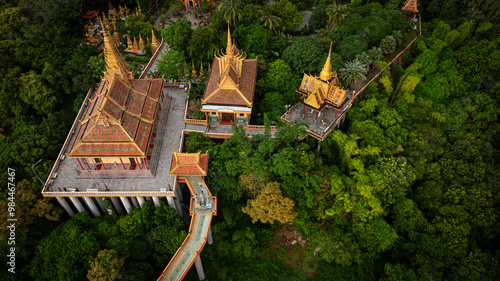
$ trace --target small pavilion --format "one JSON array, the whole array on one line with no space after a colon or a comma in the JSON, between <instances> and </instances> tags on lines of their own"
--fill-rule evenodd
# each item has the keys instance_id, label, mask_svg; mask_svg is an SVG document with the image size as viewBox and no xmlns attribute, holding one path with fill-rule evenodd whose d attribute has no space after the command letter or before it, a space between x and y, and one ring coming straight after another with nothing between
<instances>
[{"instance_id":1,"label":"small pavilion","mask_svg":"<svg viewBox=\"0 0 500 281\"><path fill-rule=\"evenodd\" d=\"M403 12L416 14L419 12L418 9L418 4L417 0L406 0L403 5L401 11Z\"/></svg>"},{"instance_id":2,"label":"small pavilion","mask_svg":"<svg viewBox=\"0 0 500 281\"><path fill-rule=\"evenodd\" d=\"M336 110L335 119L337 114L337 113L343 106L346 100L346 95L347 91L343 89L339 82L336 71L332 71L331 62L331 46L330 48L329 55L323 68L319 76L315 76L304 74L303 79L299 88L297 91L299 94L299 99L303 104L303 114L305 114L306 107L316 112L315 121L318 117L324 111L326 107L330 107Z\"/></svg>"},{"instance_id":3,"label":"small pavilion","mask_svg":"<svg viewBox=\"0 0 500 281\"><path fill-rule=\"evenodd\" d=\"M236 124L246 126L249 121L253 104L257 67L257 59L246 59L244 54L238 50L237 46L232 44L230 31L228 25L228 36L226 54L216 53L207 85L202 102L201 112L205 112L207 120L211 123L230 125L232 121Z\"/></svg>"},{"instance_id":4,"label":"small pavilion","mask_svg":"<svg viewBox=\"0 0 500 281\"><path fill-rule=\"evenodd\" d=\"M202 6L200 2L200 0L182 0L184 3L185 8L186 12L190 7L196 7L201 8ZM214 0L209 0L207 1L216 3L215 2Z\"/></svg>"}]
</instances>

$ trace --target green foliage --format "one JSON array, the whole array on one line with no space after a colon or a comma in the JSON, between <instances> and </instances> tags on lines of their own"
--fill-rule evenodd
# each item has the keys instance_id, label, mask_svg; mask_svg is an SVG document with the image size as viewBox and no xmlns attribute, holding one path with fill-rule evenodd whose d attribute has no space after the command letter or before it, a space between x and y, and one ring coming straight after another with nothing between
<instances>
[{"instance_id":1,"label":"green foliage","mask_svg":"<svg viewBox=\"0 0 500 281\"><path fill-rule=\"evenodd\" d=\"M204 151L212 149L215 145L215 143L212 138L207 137L202 134L198 133L191 133L186 136L185 141L184 150L189 153L196 153L200 151L204 152Z\"/></svg>"},{"instance_id":2,"label":"green foliage","mask_svg":"<svg viewBox=\"0 0 500 281\"><path fill-rule=\"evenodd\" d=\"M337 47L337 51L338 51L340 55L348 60L351 60L355 58L357 54L359 54L368 50L368 43L359 35L350 35L352 36L345 37L340 43Z\"/></svg>"},{"instance_id":3,"label":"green foliage","mask_svg":"<svg viewBox=\"0 0 500 281\"><path fill-rule=\"evenodd\" d=\"M198 27L193 33L190 39L186 50L190 53L192 58L197 62L210 62L213 60L215 52L222 48L222 38L218 32L211 26L206 26L202 27Z\"/></svg>"},{"instance_id":4,"label":"green foliage","mask_svg":"<svg viewBox=\"0 0 500 281\"><path fill-rule=\"evenodd\" d=\"M324 65L324 60L322 60L324 56L324 51L319 40L314 38L308 37L300 37L289 47L284 50L283 54L282 59L290 65L297 75L298 74L303 72L310 73L319 73L321 69L320 66Z\"/></svg>"},{"instance_id":5,"label":"green foliage","mask_svg":"<svg viewBox=\"0 0 500 281\"><path fill-rule=\"evenodd\" d=\"M185 76L190 73L187 73L184 67L185 62L185 58L182 52L180 52L174 49L171 49L167 52L162 54L159 61L158 66L158 72L160 76L164 76L167 79L176 79L174 80L180 79L184 80Z\"/></svg>"},{"instance_id":6,"label":"green foliage","mask_svg":"<svg viewBox=\"0 0 500 281\"><path fill-rule=\"evenodd\" d=\"M366 80L366 77L367 71L364 65L358 60L353 60L355 61L350 61L345 63L344 67L339 70L339 74L340 78L344 81L346 85L360 84Z\"/></svg>"},{"instance_id":7,"label":"green foliage","mask_svg":"<svg viewBox=\"0 0 500 281\"><path fill-rule=\"evenodd\" d=\"M220 12L226 22L229 22L230 25L235 26L237 22L241 19L242 14L241 13L240 4L240 0L225 0L220 3L217 9L218 12Z\"/></svg>"},{"instance_id":8,"label":"green foliage","mask_svg":"<svg viewBox=\"0 0 500 281\"><path fill-rule=\"evenodd\" d=\"M270 8L273 14L281 19L281 25L285 30L298 27L302 23L303 19L302 15L297 11L297 7L288 0L280 0L279 2L275 2Z\"/></svg>"},{"instance_id":9,"label":"green foliage","mask_svg":"<svg viewBox=\"0 0 500 281\"><path fill-rule=\"evenodd\" d=\"M185 56L187 55L186 51L191 37L193 33L193 31L190 26L190 22L186 20L180 20L182 21L177 21L169 25L169 26L162 30L161 35L164 39L166 43L168 43L171 48L181 53Z\"/></svg>"}]
</instances>

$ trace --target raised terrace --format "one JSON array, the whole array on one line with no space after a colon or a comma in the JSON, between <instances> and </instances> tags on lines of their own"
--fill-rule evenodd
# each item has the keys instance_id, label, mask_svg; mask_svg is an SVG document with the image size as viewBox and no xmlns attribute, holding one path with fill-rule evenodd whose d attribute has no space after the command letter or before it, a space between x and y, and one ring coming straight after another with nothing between
<instances>
[{"instance_id":1,"label":"raised terrace","mask_svg":"<svg viewBox=\"0 0 500 281\"><path fill-rule=\"evenodd\" d=\"M161 103L161 109L157 125L155 143L148 161L148 170L143 166L138 165L131 171L131 164L124 164L118 163L105 165L105 170L97 164L88 163L90 170L83 169L76 159L65 156L71 149L82 127L81 123L76 121L68 136L67 140L61 151L59 158L43 191L44 196L82 197L87 196L93 197L98 196L175 196L171 188L176 186L175 177L168 174L170 168L173 150L178 151L182 134L185 124L183 119L185 102L187 94L183 89L171 88L163 88L165 98ZM89 92L80 112L86 112L86 107L91 104L87 101L93 98L99 89L94 86ZM82 113L76 119L82 121L86 117Z\"/></svg>"}]
</instances>

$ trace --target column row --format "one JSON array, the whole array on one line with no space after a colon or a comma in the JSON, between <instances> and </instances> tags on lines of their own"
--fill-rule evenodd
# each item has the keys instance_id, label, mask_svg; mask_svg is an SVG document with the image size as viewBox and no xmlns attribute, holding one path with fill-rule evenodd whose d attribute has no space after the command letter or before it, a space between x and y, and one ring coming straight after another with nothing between
<instances>
[{"instance_id":1,"label":"column row","mask_svg":"<svg viewBox=\"0 0 500 281\"><path fill-rule=\"evenodd\" d=\"M113 214L123 215L129 213L132 208L132 206L138 209L147 201L153 201L155 206L160 206L162 205L159 197L68 197L56 197L59 203L72 218L76 212L87 212L92 213L94 217L99 217L106 214L110 215ZM167 201L171 207L178 211L177 205L174 201L172 197L167 197Z\"/></svg>"}]
</instances>

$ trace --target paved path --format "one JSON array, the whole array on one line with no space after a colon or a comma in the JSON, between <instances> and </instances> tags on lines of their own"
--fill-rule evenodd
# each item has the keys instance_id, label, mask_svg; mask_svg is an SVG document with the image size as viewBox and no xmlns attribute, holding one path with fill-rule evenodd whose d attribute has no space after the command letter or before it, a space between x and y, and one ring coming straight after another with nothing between
<instances>
[{"instance_id":1,"label":"paved path","mask_svg":"<svg viewBox=\"0 0 500 281\"><path fill-rule=\"evenodd\" d=\"M190 176L186 178L186 182L191 193L191 199L192 203L190 212L192 216L191 224L188 235L179 249L169 263L158 280L169 280L173 281L182 280L200 254L204 246L207 242L212 243L209 239L210 227L212 218L216 213L216 204L215 197L212 197L209 190L200 176Z\"/></svg>"}]
</instances>

